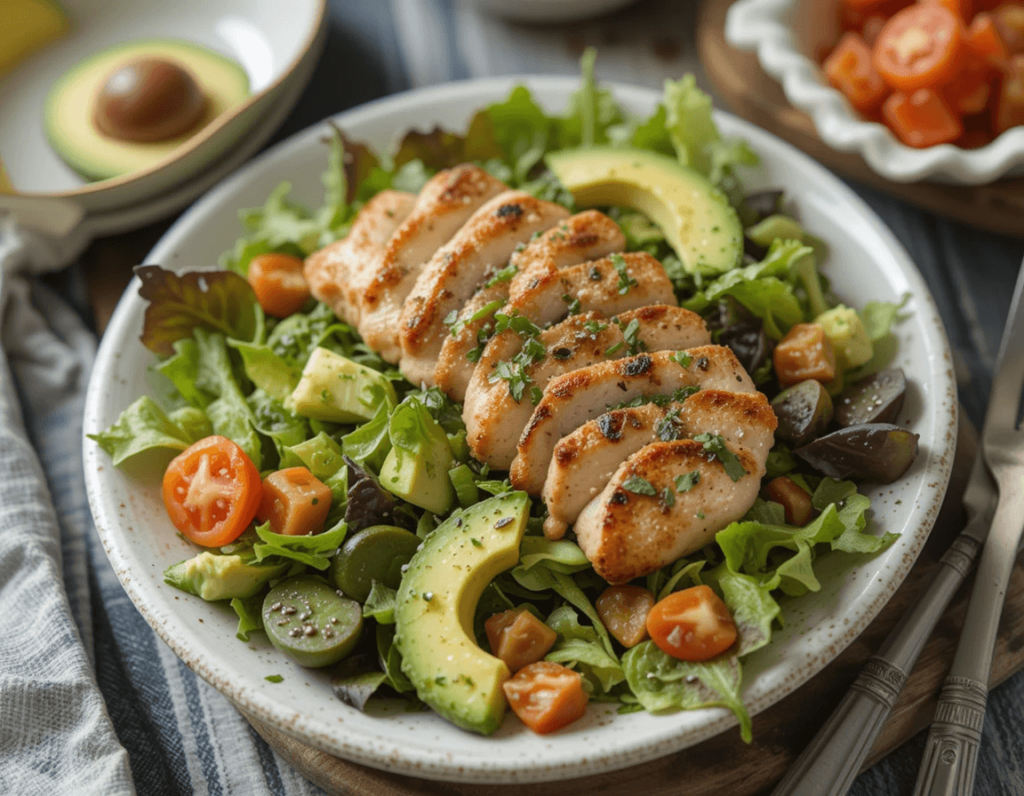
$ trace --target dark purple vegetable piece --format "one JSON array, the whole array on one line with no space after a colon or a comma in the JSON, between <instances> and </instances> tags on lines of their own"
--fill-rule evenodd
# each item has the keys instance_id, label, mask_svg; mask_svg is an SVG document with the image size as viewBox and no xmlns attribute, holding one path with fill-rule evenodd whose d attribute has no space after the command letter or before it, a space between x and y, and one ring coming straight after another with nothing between
<instances>
[{"instance_id":1,"label":"dark purple vegetable piece","mask_svg":"<svg viewBox=\"0 0 1024 796\"><path fill-rule=\"evenodd\" d=\"M337 698L358 710L363 711L369 699L389 679L377 664L377 656L369 654L358 654L350 657L340 662L332 671L331 684L332 691Z\"/></svg>"},{"instance_id":2,"label":"dark purple vegetable piece","mask_svg":"<svg viewBox=\"0 0 1024 796\"><path fill-rule=\"evenodd\" d=\"M257 324L256 298L247 281L237 273L226 271L192 271L179 275L156 265L140 265L133 270L142 282L138 294L149 302L145 312L143 332L140 339L144 345L159 356L168 357L174 354L173 344L180 339L190 337L196 327L206 328L243 341L252 341Z\"/></svg>"},{"instance_id":3,"label":"dark purple vegetable piece","mask_svg":"<svg viewBox=\"0 0 1024 796\"><path fill-rule=\"evenodd\" d=\"M841 426L845 427L869 423L890 423L895 421L902 408L906 392L906 380L904 372L899 368L892 368L877 373L846 388L835 400L835 420Z\"/></svg>"},{"instance_id":4,"label":"dark purple vegetable piece","mask_svg":"<svg viewBox=\"0 0 1024 796\"><path fill-rule=\"evenodd\" d=\"M716 333L716 342L729 347L748 373L754 373L772 354L775 343L764 334L762 321L730 296L723 301L719 302L714 311L707 319L708 328Z\"/></svg>"},{"instance_id":5,"label":"dark purple vegetable piece","mask_svg":"<svg viewBox=\"0 0 1024 796\"><path fill-rule=\"evenodd\" d=\"M904 475L917 456L919 435L892 424L875 423L853 426L836 431L795 450L795 454L826 476L884 484L893 483Z\"/></svg>"},{"instance_id":6,"label":"dark purple vegetable piece","mask_svg":"<svg viewBox=\"0 0 1024 796\"><path fill-rule=\"evenodd\" d=\"M351 534L376 525L392 525L408 529L414 527L408 514L400 510L401 503L381 487L373 477L348 456L343 456L348 472L348 481L347 502L344 519Z\"/></svg>"},{"instance_id":7,"label":"dark purple vegetable piece","mask_svg":"<svg viewBox=\"0 0 1024 796\"><path fill-rule=\"evenodd\" d=\"M778 420L778 426L775 437L795 446L805 445L825 432L833 415L833 402L824 386L816 380L810 379L797 383L781 392L770 402Z\"/></svg>"},{"instance_id":8,"label":"dark purple vegetable piece","mask_svg":"<svg viewBox=\"0 0 1024 796\"><path fill-rule=\"evenodd\" d=\"M777 189L754 192L747 195L744 201L746 214L745 220L748 226L755 224L767 217L779 213L782 209L784 191Z\"/></svg>"}]
</instances>

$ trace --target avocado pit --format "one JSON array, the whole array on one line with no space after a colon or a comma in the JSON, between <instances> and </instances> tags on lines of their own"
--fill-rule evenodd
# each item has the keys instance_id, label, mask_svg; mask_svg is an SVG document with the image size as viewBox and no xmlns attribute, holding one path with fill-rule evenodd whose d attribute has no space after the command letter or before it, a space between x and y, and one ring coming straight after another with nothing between
<instances>
[{"instance_id":1,"label":"avocado pit","mask_svg":"<svg viewBox=\"0 0 1024 796\"><path fill-rule=\"evenodd\" d=\"M123 64L109 75L97 95L93 120L102 133L116 139L133 142L152 142L170 139L192 130L204 116L207 106L207 99L192 75L175 62L160 58L135 58Z\"/></svg>"}]
</instances>

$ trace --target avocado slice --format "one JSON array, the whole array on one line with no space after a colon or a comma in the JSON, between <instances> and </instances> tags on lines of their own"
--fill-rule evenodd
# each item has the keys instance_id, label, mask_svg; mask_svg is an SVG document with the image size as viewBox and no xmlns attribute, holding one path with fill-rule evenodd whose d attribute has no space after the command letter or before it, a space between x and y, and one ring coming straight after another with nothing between
<instances>
[{"instance_id":1,"label":"avocado slice","mask_svg":"<svg viewBox=\"0 0 1024 796\"><path fill-rule=\"evenodd\" d=\"M247 562L239 555L222 555L204 551L196 556L169 567L163 573L165 582L182 590L200 597L207 601L250 597L256 594L272 580L282 576L290 565Z\"/></svg>"},{"instance_id":2,"label":"avocado slice","mask_svg":"<svg viewBox=\"0 0 1024 796\"><path fill-rule=\"evenodd\" d=\"M741 262L743 251L743 232L740 220L724 194L699 173L662 154L651 152L599 146L557 151L546 156L547 165L580 206L625 206L641 211L658 225L689 273L718 274L732 269Z\"/></svg>"},{"instance_id":3,"label":"avocado slice","mask_svg":"<svg viewBox=\"0 0 1024 796\"><path fill-rule=\"evenodd\" d=\"M380 403L384 402L393 407L397 400L393 385L379 372L348 359L325 348L317 347L307 361L297 385L285 402L286 407L302 416L325 421L344 423L361 423L373 419Z\"/></svg>"},{"instance_id":4,"label":"avocado slice","mask_svg":"<svg viewBox=\"0 0 1024 796\"><path fill-rule=\"evenodd\" d=\"M503 720L506 703L502 685L511 675L505 662L483 651L476 642L471 625L481 593L495 576L517 564L531 502L523 491L490 498L445 521L429 535L410 562L397 596L395 643L402 656L402 669L416 688L417 696L444 718L465 729L485 735L495 733Z\"/></svg>"},{"instance_id":5,"label":"avocado slice","mask_svg":"<svg viewBox=\"0 0 1024 796\"><path fill-rule=\"evenodd\" d=\"M52 147L70 167L87 179L102 180L154 167L221 113L242 102L250 92L248 74L235 61L195 43L173 39L145 39L109 47L87 58L62 76L51 88L45 107L45 131ZM205 112L194 127L185 133L166 140L141 143L118 139L101 133L93 118L96 97L110 74L126 63L138 58L159 58L176 63L188 71L197 82L207 99Z\"/></svg>"},{"instance_id":6,"label":"avocado slice","mask_svg":"<svg viewBox=\"0 0 1024 796\"><path fill-rule=\"evenodd\" d=\"M392 445L380 472L380 483L386 490L408 502L437 514L445 514L452 509L455 499L455 491L448 473L452 467L454 456L447 435L422 404L412 398L396 408L389 421L389 435Z\"/></svg>"}]
</instances>

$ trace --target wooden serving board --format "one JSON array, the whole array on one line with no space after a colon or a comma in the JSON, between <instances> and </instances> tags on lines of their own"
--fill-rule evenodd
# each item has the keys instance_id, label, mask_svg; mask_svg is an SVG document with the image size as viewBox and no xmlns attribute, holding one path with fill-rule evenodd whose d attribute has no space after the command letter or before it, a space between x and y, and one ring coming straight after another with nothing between
<instances>
[{"instance_id":1,"label":"wooden serving board","mask_svg":"<svg viewBox=\"0 0 1024 796\"><path fill-rule=\"evenodd\" d=\"M727 10L735 0L704 0L697 30L697 40L703 65L715 89L737 114L786 140L842 176L884 192L939 215L993 232L1024 238L1024 178L1007 179L981 186L949 185L929 182L901 183L890 181L874 172L859 154L838 151L825 144L818 136L811 118L788 103L780 84L762 70L754 53L735 49L725 40L724 27Z\"/></svg>"},{"instance_id":2,"label":"wooden serving board","mask_svg":"<svg viewBox=\"0 0 1024 796\"><path fill-rule=\"evenodd\" d=\"M342 796L514 796L528 790L531 796L561 796L584 793L599 796L682 796L681 772L685 772L686 796L750 796L763 793L777 782L837 704L857 674L911 604L935 568L938 559L962 527L960 500L976 449L976 435L968 421L962 420L951 485L931 537L907 579L869 628L833 662L801 688L754 718L754 743L745 745L734 728L691 748L645 764L610 773L559 782L524 785L475 785L430 781L394 774L350 763L299 742L252 717L246 717L261 736L307 778L331 794ZM934 711L937 695L953 656L969 593L966 587L957 594L921 656L869 758L868 766L928 725ZM999 683L1024 666L1024 565L1018 563L1009 589L994 658L992 685Z\"/></svg>"}]
</instances>

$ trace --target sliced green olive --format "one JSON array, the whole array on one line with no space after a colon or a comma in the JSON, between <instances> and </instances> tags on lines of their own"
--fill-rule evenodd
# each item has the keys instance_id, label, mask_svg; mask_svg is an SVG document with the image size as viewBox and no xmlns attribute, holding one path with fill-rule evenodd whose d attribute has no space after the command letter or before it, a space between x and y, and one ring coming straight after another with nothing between
<instances>
[{"instance_id":1,"label":"sliced green olive","mask_svg":"<svg viewBox=\"0 0 1024 796\"><path fill-rule=\"evenodd\" d=\"M906 392L906 378L901 368L894 368L879 372L846 388L835 400L835 421L843 427L872 423L893 423L902 409Z\"/></svg>"},{"instance_id":2,"label":"sliced green olive","mask_svg":"<svg viewBox=\"0 0 1024 796\"><path fill-rule=\"evenodd\" d=\"M804 445L824 433L833 415L833 402L825 387L817 380L810 379L798 383L781 392L770 402L778 420L777 437L794 446Z\"/></svg>"},{"instance_id":3,"label":"sliced green olive","mask_svg":"<svg viewBox=\"0 0 1024 796\"><path fill-rule=\"evenodd\" d=\"M852 479L883 484L892 483L904 475L917 456L919 435L895 425L877 423L847 427L822 437L794 451L799 456L824 475L842 479Z\"/></svg>"},{"instance_id":4,"label":"sliced green olive","mask_svg":"<svg viewBox=\"0 0 1024 796\"><path fill-rule=\"evenodd\" d=\"M408 563L422 541L414 534L396 526L380 525L367 528L348 539L333 560L328 574L333 584L348 596L362 603L368 598L374 579L394 590L399 587L402 576L402 567Z\"/></svg>"},{"instance_id":5,"label":"sliced green olive","mask_svg":"<svg viewBox=\"0 0 1024 796\"><path fill-rule=\"evenodd\" d=\"M271 589L264 601L262 615L265 630L273 645L303 666L317 668L328 666L337 662L351 652L358 642L362 628L362 608L357 602L339 595L328 583L317 577L301 575L281 582Z\"/></svg>"}]
</instances>

